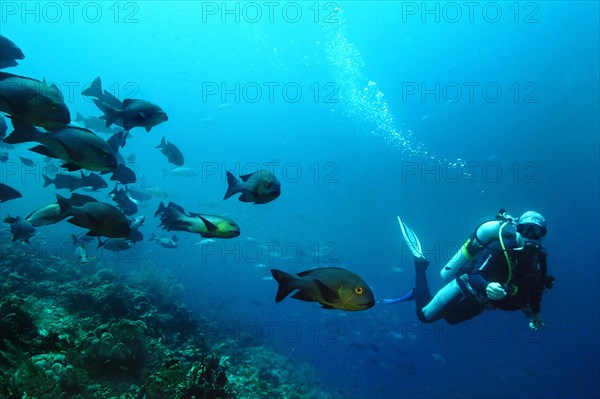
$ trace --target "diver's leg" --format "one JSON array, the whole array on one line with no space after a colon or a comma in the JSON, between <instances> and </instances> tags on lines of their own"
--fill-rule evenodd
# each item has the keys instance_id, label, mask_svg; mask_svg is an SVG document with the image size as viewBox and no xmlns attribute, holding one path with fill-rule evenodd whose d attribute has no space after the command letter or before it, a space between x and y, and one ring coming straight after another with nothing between
<instances>
[{"instance_id":1,"label":"diver's leg","mask_svg":"<svg viewBox=\"0 0 600 399\"><path fill-rule=\"evenodd\" d=\"M444 313L444 320L450 324L457 324L464 321L469 320L482 313L485 309L485 307L474 299L462 297L462 299L452 303L447 309Z\"/></svg>"},{"instance_id":2,"label":"diver's leg","mask_svg":"<svg viewBox=\"0 0 600 399\"><path fill-rule=\"evenodd\" d=\"M462 293L456 279L450 282L437 292L433 298L422 308L423 317L427 320L432 321L439 320L441 317L446 319L446 315L453 312L456 304L457 300L463 297Z\"/></svg>"},{"instance_id":3,"label":"diver's leg","mask_svg":"<svg viewBox=\"0 0 600 399\"><path fill-rule=\"evenodd\" d=\"M428 320L423 313L423 308L431 301L431 296L426 277L426 272L429 262L423 258L415 258L415 292L416 314L419 320L424 323L429 323L436 320Z\"/></svg>"}]
</instances>

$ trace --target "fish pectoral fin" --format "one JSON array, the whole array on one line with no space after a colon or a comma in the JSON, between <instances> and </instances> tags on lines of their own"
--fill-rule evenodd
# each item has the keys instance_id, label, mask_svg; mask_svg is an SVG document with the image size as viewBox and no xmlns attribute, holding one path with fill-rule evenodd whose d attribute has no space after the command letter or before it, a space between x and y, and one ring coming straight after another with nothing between
<instances>
[{"instance_id":1,"label":"fish pectoral fin","mask_svg":"<svg viewBox=\"0 0 600 399\"><path fill-rule=\"evenodd\" d=\"M217 226L212 223L205 218L198 214L191 214L201 219L202 221L205 225L208 231L212 232L216 232L218 230Z\"/></svg>"},{"instance_id":2,"label":"fish pectoral fin","mask_svg":"<svg viewBox=\"0 0 600 399\"><path fill-rule=\"evenodd\" d=\"M52 154L48 148L43 145L39 145L29 149L29 151L30 151L46 156L54 158L55 157L54 154Z\"/></svg>"},{"instance_id":3,"label":"fish pectoral fin","mask_svg":"<svg viewBox=\"0 0 600 399\"><path fill-rule=\"evenodd\" d=\"M322 296L326 301L330 303L334 303L339 302L339 297L338 293L337 293L317 279L312 280L314 281L318 288Z\"/></svg>"},{"instance_id":4,"label":"fish pectoral fin","mask_svg":"<svg viewBox=\"0 0 600 399\"><path fill-rule=\"evenodd\" d=\"M242 193L238 199L242 202L256 202L257 200L256 195L255 197L254 193L247 191L246 191Z\"/></svg>"},{"instance_id":5,"label":"fish pectoral fin","mask_svg":"<svg viewBox=\"0 0 600 399\"><path fill-rule=\"evenodd\" d=\"M68 146L60 140L56 139L55 141L62 147L69 157L70 159L78 162L82 160L85 156L80 152L74 151Z\"/></svg>"}]
</instances>

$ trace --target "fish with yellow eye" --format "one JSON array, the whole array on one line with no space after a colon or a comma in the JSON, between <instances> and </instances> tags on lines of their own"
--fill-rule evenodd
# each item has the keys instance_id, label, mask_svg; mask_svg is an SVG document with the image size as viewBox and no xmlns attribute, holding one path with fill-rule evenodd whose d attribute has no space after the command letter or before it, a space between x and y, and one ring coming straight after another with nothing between
<instances>
[{"instance_id":1,"label":"fish with yellow eye","mask_svg":"<svg viewBox=\"0 0 600 399\"><path fill-rule=\"evenodd\" d=\"M325 309L336 309L352 311L365 310L375 306L374 296L370 288L362 278L346 269L334 267L327 267L308 270L294 275L272 268L271 273L279 285L275 301L279 302L293 291L298 290L292 297L300 300L320 303Z\"/></svg>"}]
</instances>

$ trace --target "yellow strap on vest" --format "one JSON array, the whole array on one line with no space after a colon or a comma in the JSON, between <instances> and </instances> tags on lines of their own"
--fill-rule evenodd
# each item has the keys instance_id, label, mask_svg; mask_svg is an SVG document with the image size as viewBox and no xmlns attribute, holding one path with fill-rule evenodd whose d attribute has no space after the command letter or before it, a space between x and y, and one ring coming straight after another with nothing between
<instances>
[{"instance_id":1,"label":"yellow strap on vest","mask_svg":"<svg viewBox=\"0 0 600 399\"><path fill-rule=\"evenodd\" d=\"M461 252L464 257L469 261L473 258L472 257L467 248L471 241L470 237L463 245L461 248Z\"/></svg>"}]
</instances>

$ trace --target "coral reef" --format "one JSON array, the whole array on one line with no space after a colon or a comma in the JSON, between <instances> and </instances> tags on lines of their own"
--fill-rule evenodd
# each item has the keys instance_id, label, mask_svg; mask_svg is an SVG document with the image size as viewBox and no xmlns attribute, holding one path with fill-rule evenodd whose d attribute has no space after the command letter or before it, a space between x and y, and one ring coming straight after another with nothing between
<instances>
[{"instance_id":1,"label":"coral reef","mask_svg":"<svg viewBox=\"0 0 600 399\"><path fill-rule=\"evenodd\" d=\"M116 274L109 265L99 262L92 267L69 262L56 257L43 257L27 246L2 241L0 248L0 398L15 399L27 398L162 399L166 398L199 399L268 398L319 399L329 397L314 387L312 369L306 365L292 364L289 359L263 346L247 346L243 340L208 343L191 314L176 298L176 284L163 273L158 273L152 278L129 277ZM203 323L218 322L203 319Z\"/></svg>"}]
</instances>

